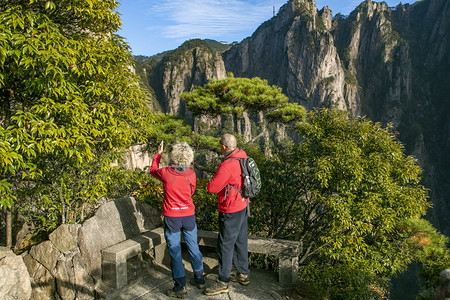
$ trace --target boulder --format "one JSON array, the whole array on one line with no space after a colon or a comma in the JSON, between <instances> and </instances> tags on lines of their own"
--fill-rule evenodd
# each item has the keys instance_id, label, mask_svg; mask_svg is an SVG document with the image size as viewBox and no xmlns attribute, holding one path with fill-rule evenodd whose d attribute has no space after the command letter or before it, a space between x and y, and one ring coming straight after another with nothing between
<instances>
[{"instance_id":1,"label":"boulder","mask_svg":"<svg viewBox=\"0 0 450 300\"><path fill-rule=\"evenodd\" d=\"M433 300L443 300L450 299L450 269L444 269L440 274L440 287L436 290L434 295Z\"/></svg>"},{"instance_id":2,"label":"boulder","mask_svg":"<svg viewBox=\"0 0 450 300\"><path fill-rule=\"evenodd\" d=\"M47 270L53 270L55 267L58 259L61 254L61 252L55 247L51 241L48 240L34 246L30 249L30 253L31 257L44 266Z\"/></svg>"},{"instance_id":3,"label":"boulder","mask_svg":"<svg viewBox=\"0 0 450 300\"><path fill-rule=\"evenodd\" d=\"M34 299L47 299L56 297L63 300L68 299L95 299L95 283L101 279L101 250L147 231L162 226L161 214L149 206L136 201L132 198L124 198L102 204L95 215L81 224L62 224L50 234L48 240L34 246L28 252L23 254L22 264L26 273L30 287L28 298ZM9 278L0 274L0 281L3 290L11 285L2 282ZM9 271L2 267L1 271L6 275Z\"/></svg>"},{"instance_id":4,"label":"boulder","mask_svg":"<svg viewBox=\"0 0 450 300\"><path fill-rule=\"evenodd\" d=\"M0 294L4 300L15 299L30 299L32 293L30 277L28 273L27 269L21 256L16 255L9 249L4 247L0 247Z\"/></svg>"},{"instance_id":5,"label":"boulder","mask_svg":"<svg viewBox=\"0 0 450 300\"><path fill-rule=\"evenodd\" d=\"M87 272L86 267L82 261L79 251L67 251L58 261L55 269L53 273L56 279L57 292L62 300L69 299L93 299L95 295L94 294L95 284L93 279Z\"/></svg>"},{"instance_id":6,"label":"boulder","mask_svg":"<svg viewBox=\"0 0 450 300\"><path fill-rule=\"evenodd\" d=\"M93 299L95 295L95 283L93 278L88 274L87 269L83 262L79 253L77 253L72 260L74 276L74 285L77 291L77 299L82 300L86 299L87 300Z\"/></svg>"},{"instance_id":7,"label":"boulder","mask_svg":"<svg viewBox=\"0 0 450 300\"><path fill-rule=\"evenodd\" d=\"M55 279L50 272L44 267L40 264L37 264L37 269L32 279L32 284L33 288L32 293L32 300L43 299L47 299L52 298L56 290L56 284Z\"/></svg>"},{"instance_id":8,"label":"boulder","mask_svg":"<svg viewBox=\"0 0 450 300\"><path fill-rule=\"evenodd\" d=\"M133 197L123 198L103 204L97 211L94 216L84 222L83 226L79 229L78 238L78 242L82 258L84 263L88 269L88 273L98 280L101 280L101 250L125 240L133 237L143 232L156 228L162 224L161 216L148 206L138 202Z\"/></svg>"},{"instance_id":9,"label":"boulder","mask_svg":"<svg viewBox=\"0 0 450 300\"><path fill-rule=\"evenodd\" d=\"M16 239L16 243L14 249L15 252L17 253L22 251L22 249L25 249L33 245L33 234L36 230L32 227L31 227L25 222L22 227L17 234Z\"/></svg>"},{"instance_id":10,"label":"boulder","mask_svg":"<svg viewBox=\"0 0 450 300\"><path fill-rule=\"evenodd\" d=\"M63 253L77 248L77 239L78 229L82 226L79 224L62 224L55 230L49 235L49 239L58 250Z\"/></svg>"},{"instance_id":11,"label":"boulder","mask_svg":"<svg viewBox=\"0 0 450 300\"><path fill-rule=\"evenodd\" d=\"M51 273L44 266L38 262L29 254L25 254L23 257L23 260L28 270L31 280L32 288L33 286L31 299L36 300L43 299L47 299L53 295L56 289L56 285L55 280Z\"/></svg>"},{"instance_id":12,"label":"boulder","mask_svg":"<svg viewBox=\"0 0 450 300\"><path fill-rule=\"evenodd\" d=\"M56 285L58 293L62 300L69 299L75 299L76 294L76 290L74 288L74 278L72 260L73 255L71 253L67 253L58 260L54 273L53 271L56 281Z\"/></svg>"}]
</instances>

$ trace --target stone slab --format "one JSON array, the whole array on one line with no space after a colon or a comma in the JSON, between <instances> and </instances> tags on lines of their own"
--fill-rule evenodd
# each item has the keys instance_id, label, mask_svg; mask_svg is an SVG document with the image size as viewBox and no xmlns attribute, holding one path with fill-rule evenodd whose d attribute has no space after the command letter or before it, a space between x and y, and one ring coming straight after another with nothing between
<instances>
[{"instance_id":1,"label":"stone slab","mask_svg":"<svg viewBox=\"0 0 450 300\"><path fill-rule=\"evenodd\" d=\"M152 231L147 232L116 244L102 250L102 278L105 283L119 289L127 285L128 284L127 271L128 271L127 260L156 246L155 253L165 250L162 247L166 248L163 238L163 231L161 227ZM160 261L164 261L162 257ZM162 254L158 254L160 257Z\"/></svg>"},{"instance_id":2,"label":"stone slab","mask_svg":"<svg viewBox=\"0 0 450 300\"><path fill-rule=\"evenodd\" d=\"M165 296L165 291L173 287L173 283L169 267L153 262L146 262L144 266L139 269L136 279L131 281L129 285L121 289L117 290L112 289L104 290L101 294L102 299L114 300L118 299L129 300L148 300L173 299ZM187 294L185 299L224 300L281 300L285 287L281 286L278 282L277 274L271 271L258 270L251 268L251 283L247 286L243 286L237 283L230 283L230 291L221 295L209 296L203 295L203 291L187 283ZM204 267L206 276L207 284L213 283L217 278L217 267L218 263L214 253L205 253L204 258ZM191 270L187 251L183 251L183 260L186 271L187 280L193 277L192 268Z\"/></svg>"},{"instance_id":3,"label":"stone slab","mask_svg":"<svg viewBox=\"0 0 450 300\"><path fill-rule=\"evenodd\" d=\"M97 211L93 217L85 221L78 232L78 239L80 251L84 262L88 268L91 275L98 280L101 278L101 250L102 250L125 240L130 239L144 232L155 228L155 224L162 225L160 215L155 213L149 208L131 197L128 197L105 203Z\"/></svg>"},{"instance_id":4,"label":"stone slab","mask_svg":"<svg viewBox=\"0 0 450 300\"><path fill-rule=\"evenodd\" d=\"M287 250L294 256L299 253L300 243L295 241L290 241L286 240L255 237L248 237L248 246L249 252L256 253L272 255L279 255L283 252ZM216 247L217 245L218 233L210 231L198 230L198 241L199 245L205 246Z\"/></svg>"}]
</instances>

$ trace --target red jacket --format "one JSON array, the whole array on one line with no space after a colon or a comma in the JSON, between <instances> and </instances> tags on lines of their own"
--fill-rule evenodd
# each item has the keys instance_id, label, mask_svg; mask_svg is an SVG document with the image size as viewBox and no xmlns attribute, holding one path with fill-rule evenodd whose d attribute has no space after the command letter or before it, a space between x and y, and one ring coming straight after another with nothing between
<instances>
[{"instance_id":1,"label":"red jacket","mask_svg":"<svg viewBox=\"0 0 450 300\"><path fill-rule=\"evenodd\" d=\"M211 181L207 185L208 192L213 193L218 193L218 211L224 213L234 213L243 210L247 205L248 199L243 198L239 192L228 185L230 184L240 190L242 189L242 180L241 173L242 173L239 160L235 159L225 159L219 166L216 173ZM227 158L233 157L238 158L247 158L247 155L244 150L236 148L232 153L227 156Z\"/></svg>"},{"instance_id":2,"label":"red jacket","mask_svg":"<svg viewBox=\"0 0 450 300\"><path fill-rule=\"evenodd\" d=\"M151 168L149 172L152 176L162 181L164 189L163 215L169 217L181 217L190 216L195 214L195 207L192 200L192 194L194 193L196 186L196 176L194 171L188 168L185 172L177 172L170 166L159 169L159 163L161 158L161 154L155 154L153 159Z\"/></svg>"}]
</instances>

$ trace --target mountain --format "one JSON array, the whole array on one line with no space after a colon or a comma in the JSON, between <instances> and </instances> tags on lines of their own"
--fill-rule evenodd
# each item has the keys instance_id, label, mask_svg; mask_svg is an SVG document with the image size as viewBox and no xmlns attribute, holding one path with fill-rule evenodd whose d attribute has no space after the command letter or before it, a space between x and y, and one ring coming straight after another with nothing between
<instances>
[{"instance_id":1,"label":"mountain","mask_svg":"<svg viewBox=\"0 0 450 300\"><path fill-rule=\"evenodd\" d=\"M237 77L259 77L281 87L290 100L311 109L315 107L333 107L348 111L355 115L365 115L372 120L384 123L392 123L407 152L418 158L424 170L424 183L430 190L430 196L433 206L428 217L441 232L450 237L450 219L447 215L450 210L450 101L450 0L423 0L410 5L399 5L393 9L384 2L364 1L349 16L337 15L333 17L328 7L318 10L313 0L290 0L281 8L277 15L260 25L252 36L230 46L209 40L195 40L187 41L177 49L151 58L138 57L136 69L145 70L145 80L164 112L184 116L195 126L195 120L180 99L180 94L204 84L210 79L224 78L227 72L232 72ZM261 134L252 127L248 130L250 137ZM244 125L257 126L248 121Z\"/></svg>"}]
</instances>

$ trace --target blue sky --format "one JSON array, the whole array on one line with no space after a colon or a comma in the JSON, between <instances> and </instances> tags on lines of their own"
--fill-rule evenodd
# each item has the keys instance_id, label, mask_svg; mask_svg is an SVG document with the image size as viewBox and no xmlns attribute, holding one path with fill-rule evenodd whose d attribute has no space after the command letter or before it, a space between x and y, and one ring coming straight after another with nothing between
<instances>
[{"instance_id":1,"label":"blue sky","mask_svg":"<svg viewBox=\"0 0 450 300\"><path fill-rule=\"evenodd\" d=\"M279 8L288 0L119 0L121 4L118 11L121 15L123 26L118 33L123 36L131 47L133 55L143 55L150 56L168 50L174 49L181 45L184 41L195 38L206 39L206 38L230 43L234 41L241 41L252 34L258 27L262 23L269 19L273 16L273 6L277 14ZM347 15L364 0L316 0L318 10L325 6L329 6L333 14L341 13ZM386 3L390 6L396 6L401 0L387 0ZM412 4L418 0L411 0L402 2Z\"/></svg>"}]
</instances>

